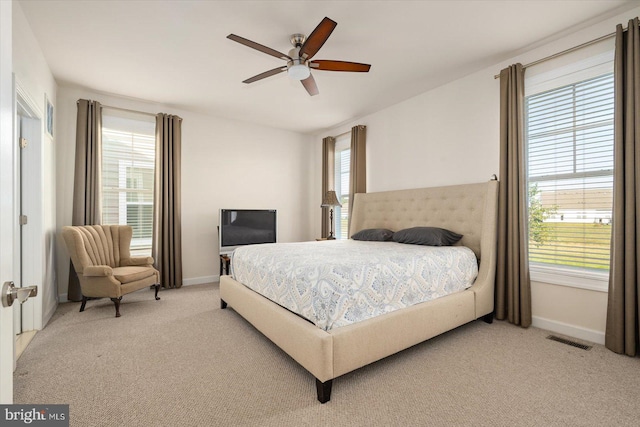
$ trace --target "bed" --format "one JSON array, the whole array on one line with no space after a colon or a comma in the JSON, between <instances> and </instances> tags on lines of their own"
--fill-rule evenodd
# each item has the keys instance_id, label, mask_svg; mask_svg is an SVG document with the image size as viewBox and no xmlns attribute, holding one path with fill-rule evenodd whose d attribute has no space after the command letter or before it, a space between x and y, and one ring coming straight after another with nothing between
<instances>
[{"instance_id":1,"label":"bed","mask_svg":"<svg viewBox=\"0 0 640 427\"><path fill-rule=\"evenodd\" d=\"M484 183L360 194L355 195L351 223L351 234L370 228L387 228L395 231L410 227L421 226L440 227L464 235L458 244L472 250L478 261L477 277L471 286L466 289L435 299L396 310L365 320L326 330L263 296L230 276L222 276L220 282L221 308L231 307L313 375L316 379L317 397L322 404L330 400L332 385L335 378L479 318L489 322L493 319L496 258L498 181ZM318 246L331 242L313 242Z\"/></svg>"}]
</instances>

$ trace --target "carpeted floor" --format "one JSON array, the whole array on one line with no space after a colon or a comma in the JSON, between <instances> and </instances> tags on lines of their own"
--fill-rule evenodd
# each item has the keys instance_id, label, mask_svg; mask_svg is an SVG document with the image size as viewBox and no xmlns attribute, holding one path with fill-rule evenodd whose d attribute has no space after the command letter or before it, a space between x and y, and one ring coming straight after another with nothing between
<instances>
[{"instance_id":1,"label":"carpeted floor","mask_svg":"<svg viewBox=\"0 0 640 427\"><path fill-rule=\"evenodd\" d=\"M150 290L124 296L120 318L115 318L113 304L107 299L88 302L86 312L78 313L79 303L62 304L44 331L39 332L16 365L14 401L18 404L70 404L71 426L329 426L607 426L638 425L640 418L640 359L617 355L598 345L587 351L545 339L547 332L533 328L525 330L503 322L487 323L476 321L373 364L334 380L331 401L323 405L316 400L314 378L231 309L219 310L218 284L207 284L160 292L162 299L156 302Z\"/></svg>"}]
</instances>

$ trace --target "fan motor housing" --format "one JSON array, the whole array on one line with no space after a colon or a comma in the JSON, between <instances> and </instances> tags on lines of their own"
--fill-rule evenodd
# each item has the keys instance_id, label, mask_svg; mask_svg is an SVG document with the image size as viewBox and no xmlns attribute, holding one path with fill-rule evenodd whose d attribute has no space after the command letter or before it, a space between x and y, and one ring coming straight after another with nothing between
<instances>
[{"instance_id":1,"label":"fan motor housing","mask_svg":"<svg viewBox=\"0 0 640 427\"><path fill-rule=\"evenodd\" d=\"M295 47L288 52L288 55L293 59L289 61L287 61L287 66L288 68L295 65L303 65L308 66L308 60L303 59L299 55L300 47Z\"/></svg>"}]
</instances>

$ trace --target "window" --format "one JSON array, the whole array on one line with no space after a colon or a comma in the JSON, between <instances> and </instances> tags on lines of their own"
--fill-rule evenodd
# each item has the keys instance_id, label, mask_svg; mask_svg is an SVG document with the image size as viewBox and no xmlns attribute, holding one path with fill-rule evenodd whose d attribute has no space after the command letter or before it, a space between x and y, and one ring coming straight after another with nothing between
<instances>
[{"instance_id":1,"label":"window","mask_svg":"<svg viewBox=\"0 0 640 427\"><path fill-rule=\"evenodd\" d=\"M335 235L336 239L349 239L348 230L349 196L350 183L350 134L336 139L335 158L335 189L337 197L343 207L335 207L334 211L335 231Z\"/></svg>"},{"instance_id":2,"label":"window","mask_svg":"<svg viewBox=\"0 0 640 427\"><path fill-rule=\"evenodd\" d=\"M529 257L533 273L535 269L568 275L604 278L604 274L608 272L611 229L613 166L613 78L610 61L602 61L596 66L588 67L595 76L586 76L583 71L562 78L554 77L556 87L549 89L547 83L544 91L528 94L525 99L525 137L529 203Z\"/></svg>"},{"instance_id":3,"label":"window","mask_svg":"<svg viewBox=\"0 0 640 427\"><path fill-rule=\"evenodd\" d=\"M154 180L155 174L155 121L153 117L130 113L124 114L119 111L103 109L102 142L102 224L123 224L132 225L133 235L131 246L132 255L142 256L151 254L153 227Z\"/></svg>"}]
</instances>

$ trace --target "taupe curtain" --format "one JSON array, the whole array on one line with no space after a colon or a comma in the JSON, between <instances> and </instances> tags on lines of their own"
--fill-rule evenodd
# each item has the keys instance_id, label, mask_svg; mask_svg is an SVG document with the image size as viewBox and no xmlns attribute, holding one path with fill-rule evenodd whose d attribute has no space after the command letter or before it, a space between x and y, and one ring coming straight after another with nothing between
<instances>
[{"instance_id":1,"label":"taupe curtain","mask_svg":"<svg viewBox=\"0 0 640 427\"><path fill-rule=\"evenodd\" d=\"M614 165L611 257L605 342L606 347L617 353L633 356L637 354L640 343L640 286L638 282L640 278L640 205L636 196L640 190L640 37L638 27L638 18L629 21L627 31L623 30L622 25L617 25L616 32L614 69L615 91L614 118Z\"/></svg>"},{"instance_id":2,"label":"taupe curtain","mask_svg":"<svg viewBox=\"0 0 640 427\"><path fill-rule=\"evenodd\" d=\"M352 128L351 133L350 160L350 181L348 214L348 228L350 229L354 195L357 193L366 193L366 126L362 125L357 125ZM348 235L350 236L350 231Z\"/></svg>"},{"instance_id":3,"label":"taupe curtain","mask_svg":"<svg viewBox=\"0 0 640 427\"><path fill-rule=\"evenodd\" d=\"M77 104L76 143L73 202L72 225L93 225L101 223L101 146L102 108L100 102L80 99ZM78 301L82 300L80 285L75 271L70 261L68 293L67 298L71 301Z\"/></svg>"},{"instance_id":4,"label":"taupe curtain","mask_svg":"<svg viewBox=\"0 0 640 427\"><path fill-rule=\"evenodd\" d=\"M496 280L496 299L495 310L496 318L501 320L506 319L511 323L525 327L531 326L531 295L528 257L526 172L524 160L524 71L521 64L515 64L501 71L500 76L500 176L498 230L498 262Z\"/></svg>"},{"instance_id":5,"label":"taupe curtain","mask_svg":"<svg viewBox=\"0 0 640 427\"><path fill-rule=\"evenodd\" d=\"M182 286L182 253L181 228L181 117L159 113L156 117L156 167L154 217L153 249L152 254L154 258L156 267L160 273L160 280L163 287L168 288L178 288Z\"/></svg>"},{"instance_id":6,"label":"taupe curtain","mask_svg":"<svg viewBox=\"0 0 640 427\"><path fill-rule=\"evenodd\" d=\"M322 168L322 199L328 190L335 190L335 137L323 137ZM324 238L328 237L330 230L330 223L329 208L322 208L321 229L321 237Z\"/></svg>"}]
</instances>

